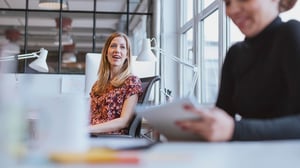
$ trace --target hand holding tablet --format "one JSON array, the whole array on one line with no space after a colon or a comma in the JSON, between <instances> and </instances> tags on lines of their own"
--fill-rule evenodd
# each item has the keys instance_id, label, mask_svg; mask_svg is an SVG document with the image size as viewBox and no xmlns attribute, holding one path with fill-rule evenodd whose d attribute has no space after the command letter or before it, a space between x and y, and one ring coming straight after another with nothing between
<instances>
[{"instance_id":1,"label":"hand holding tablet","mask_svg":"<svg viewBox=\"0 0 300 168\"><path fill-rule=\"evenodd\" d=\"M194 98L190 97L186 97L181 99L175 100L173 102L160 105L156 106L137 106L136 110L137 114L138 115L145 118L152 127L157 130L166 137L168 141L186 141L201 140L199 136L195 135L195 134L184 131L176 125L176 121L180 120L189 119L200 119L198 115L185 110L184 105L185 105L189 104L198 108L201 108L201 106Z\"/></svg>"}]
</instances>

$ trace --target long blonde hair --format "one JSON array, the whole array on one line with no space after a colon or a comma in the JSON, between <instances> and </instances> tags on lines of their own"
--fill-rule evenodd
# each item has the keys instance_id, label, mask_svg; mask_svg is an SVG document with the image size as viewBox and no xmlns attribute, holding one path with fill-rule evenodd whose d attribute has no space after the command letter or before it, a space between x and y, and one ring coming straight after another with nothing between
<instances>
[{"instance_id":1,"label":"long blonde hair","mask_svg":"<svg viewBox=\"0 0 300 168\"><path fill-rule=\"evenodd\" d=\"M110 35L106 41L104 46L102 50L102 55L98 71L98 79L95 83L93 89L94 92L100 94L104 92L109 84L111 84L115 87L120 87L124 82L131 74L132 70L131 69L131 46L130 41L127 35L123 33L119 32L115 32ZM112 40L117 37L122 37L124 38L126 42L127 54L127 58L124 63L121 69L120 68L120 73L116 76L110 81L110 75L111 73L110 64L107 58L108 49L112 41Z\"/></svg>"}]
</instances>

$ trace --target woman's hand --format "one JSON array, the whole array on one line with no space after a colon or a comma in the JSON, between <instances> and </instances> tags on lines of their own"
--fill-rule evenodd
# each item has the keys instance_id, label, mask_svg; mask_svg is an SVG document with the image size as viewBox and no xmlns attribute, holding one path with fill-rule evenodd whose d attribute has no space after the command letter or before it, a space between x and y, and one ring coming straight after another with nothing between
<instances>
[{"instance_id":1,"label":"woman's hand","mask_svg":"<svg viewBox=\"0 0 300 168\"><path fill-rule=\"evenodd\" d=\"M184 130L199 135L201 139L208 141L228 141L232 138L234 130L234 119L226 113L226 112L219 108L215 107L207 109L198 109L194 107L191 105L185 105L184 108L192 113L198 114L199 118L200 119L194 120L181 120L176 122L176 124Z\"/></svg>"}]
</instances>

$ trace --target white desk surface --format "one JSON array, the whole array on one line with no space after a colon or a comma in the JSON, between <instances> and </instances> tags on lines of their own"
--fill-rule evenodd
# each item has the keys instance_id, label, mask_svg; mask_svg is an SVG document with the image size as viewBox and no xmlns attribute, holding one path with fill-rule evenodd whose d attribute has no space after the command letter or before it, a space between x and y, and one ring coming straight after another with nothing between
<instances>
[{"instance_id":1,"label":"white desk surface","mask_svg":"<svg viewBox=\"0 0 300 168\"><path fill-rule=\"evenodd\" d=\"M76 168L91 168L95 167L116 168L173 168L286 168L300 168L300 140L297 141L279 141L257 142L237 142L215 143L209 143L193 142L189 143L179 142L161 143L154 146L149 149L141 150L140 153L141 160L139 164L91 164L87 165L57 164L21 164L15 167L30 168Z\"/></svg>"}]
</instances>

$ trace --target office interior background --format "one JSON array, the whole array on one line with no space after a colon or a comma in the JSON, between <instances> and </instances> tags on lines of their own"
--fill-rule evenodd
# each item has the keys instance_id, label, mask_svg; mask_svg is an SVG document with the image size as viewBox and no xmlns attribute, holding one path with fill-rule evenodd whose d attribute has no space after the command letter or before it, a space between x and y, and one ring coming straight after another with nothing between
<instances>
[{"instance_id":1,"label":"office interior background","mask_svg":"<svg viewBox=\"0 0 300 168\"><path fill-rule=\"evenodd\" d=\"M19 60L16 73L24 75L41 74L41 78L48 80L47 76L53 76L62 75L66 80L66 76L79 76L81 83L85 80L86 58L87 53L100 53L106 39L111 32L120 31L125 33L131 38L133 55L137 56L141 49L143 38L156 39L151 42L152 46L163 49L166 54L153 51L159 59L150 69L144 70L161 76L163 80L156 92L160 95L159 99L164 99L164 95L159 90L169 90L174 98L184 97L190 91L194 73L190 68L170 59L167 55L179 58L185 62L196 66L198 79L193 93L200 103L214 103L218 91L220 71L227 49L235 42L244 38L238 30L225 15L225 8L222 0L60 0L67 4L54 9L39 7L39 0L0 0L0 45L13 44L5 47L16 49L15 54L29 53L44 48L49 51L47 59L49 73L41 73L31 70L28 66L31 60ZM282 14L283 20L294 19L300 20L296 12L300 10L299 1L292 10ZM56 84L48 87L62 87ZM84 87L84 84L79 86Z\"/></svg>"}]
</instances>

